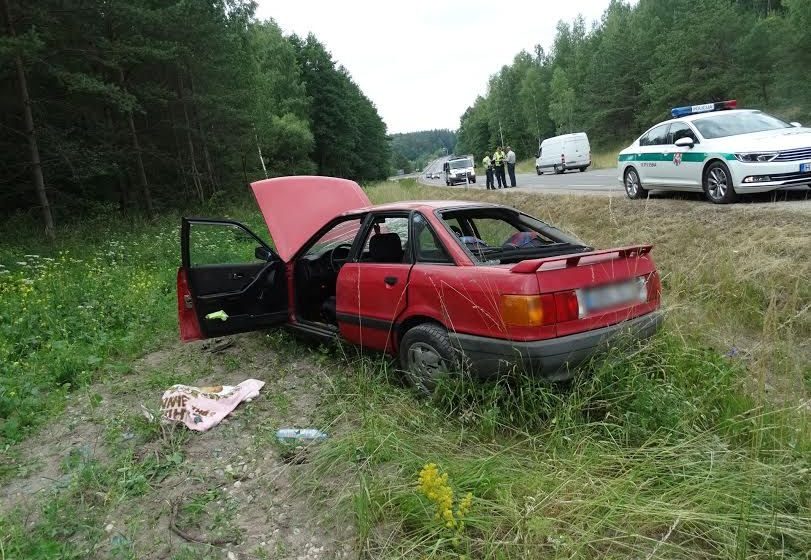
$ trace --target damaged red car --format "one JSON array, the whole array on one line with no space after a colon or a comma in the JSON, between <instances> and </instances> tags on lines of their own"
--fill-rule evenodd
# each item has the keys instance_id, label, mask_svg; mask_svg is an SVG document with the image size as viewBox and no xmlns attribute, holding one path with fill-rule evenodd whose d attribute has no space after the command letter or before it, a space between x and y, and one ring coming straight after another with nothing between
<instances>
[{"instance_id":1,"label":"damaged red car","mask_svg":"<svg viewBox=\"0 0 811 560\"><path fill-rule=\"evenodd\" d=\"M598 251L558 229L510 207L467 201L409 201L373 206L358 184L345 179L301 176L261 180L251 185L272 240L272 245L240 223L230 220L183 218L181 231L182 263L176 278L181 339L189 341L281 326L326 341L338 339L399 357L402 369L416 387L430 391L441 377L463 370L484 378L517 369L555 381L570 378L574 368L621 335L642 338L652 335L662 323L659 277L648 244Z\"/></svg>"}]
</instances>

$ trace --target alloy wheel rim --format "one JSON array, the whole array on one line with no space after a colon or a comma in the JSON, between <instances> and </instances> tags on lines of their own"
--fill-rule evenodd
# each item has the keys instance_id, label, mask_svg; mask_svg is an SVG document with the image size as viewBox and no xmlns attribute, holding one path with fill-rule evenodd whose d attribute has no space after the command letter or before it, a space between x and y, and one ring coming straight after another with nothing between
<instances>
[{"instance_id":1,"label":"alloy wheel rim","mask_svg":"<svg viewBox=\"0 0 811 560\"><path fill-rule=\"evenodd\" d=\"M629 195L635 196L638 190L638 180L637 176L635 172L632 171L627 174L626 179L626 190Z\"/></svg>"},{"instance_id":2,"label":"alloy wheel rim","mask_svg":"<svg viewBox=\"0 0 811 560\"><path fill-rule=\"evenodd\" d=\"M716 200L723 198L726 194L728 187L728 183L727 176L723 169L719 168L715 168L710 171L708 178L708 191L711 197Z\"/></svg>"}]
</instances>

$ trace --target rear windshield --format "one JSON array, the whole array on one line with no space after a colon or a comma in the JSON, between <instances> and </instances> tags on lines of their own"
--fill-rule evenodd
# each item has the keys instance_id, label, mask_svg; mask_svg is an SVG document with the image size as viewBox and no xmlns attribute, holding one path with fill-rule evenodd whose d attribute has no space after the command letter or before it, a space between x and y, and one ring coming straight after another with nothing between
<instances>
[{"instance_id":1,"label":"rear windshield","mask_svg":"<svg viewBox=\"0 0 811 560\"><path fill-rule=\"evenodd\" d=\"M704 138L711 139L772 130L791 128L790 125L775 117L758 111L740 113L720 114L695 120L692 122Z\"/></svg>"},{"instance_id":2,"label":"rear windshield","mask_svg":"<svg viewBox=\"0 0 811 560\"><path fill-rule=\"evenodd\" d=\"M468 159L461 160L454 160L449 162L450 169L455 169L471 167L473 166L472 160Z\"/></svg>"},{"instance_id":3,"label":"rear windshield","mask_svg":"<svg viewBox=\"0 0 811 560\"><path fill-rule=\"evenodd\" d=\"M536 219L511 209L503 208L479 208L442 211L438 213L445 225L454 235L458 243L473 257L474 261L487 265L509 264L532 258L538 258L593 250L578 239Z\"/></svg>"}]
</instances>

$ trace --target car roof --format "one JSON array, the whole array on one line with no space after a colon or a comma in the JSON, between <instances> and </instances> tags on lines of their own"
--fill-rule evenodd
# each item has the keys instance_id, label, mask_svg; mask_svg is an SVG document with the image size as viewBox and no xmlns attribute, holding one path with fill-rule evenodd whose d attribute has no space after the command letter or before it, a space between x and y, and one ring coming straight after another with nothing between
<instances>
[{"instance_id":1,"label":"car roof","mask_svg":"<svg viewBox=\"0 0 811 560\"><path fill-rule=\"evenodd\" d=\"M422 201L403 201L377 205L360 208L345 212L342 216L347 216L369 212L392 211L405 211L420 210L429 213L436 210L459 209L488 208L507 208L506 206L495 204L456 200L424 200Z\"/></svg>"},{"instance_id":2,"label":"car roof","mask_svg":"<svg viewBox=\"0 0 811 560\"><path fill-rule=\"evenodd\" d=\"M691 122L699 119L717 115L730 115L756 112L760 112L759 110L751 109L737 109L733 110L727 110L711 111L682 116L677 118L672 118L652 125L648 130L660 125L675 122Z\"/></svg>"}]
</instances>

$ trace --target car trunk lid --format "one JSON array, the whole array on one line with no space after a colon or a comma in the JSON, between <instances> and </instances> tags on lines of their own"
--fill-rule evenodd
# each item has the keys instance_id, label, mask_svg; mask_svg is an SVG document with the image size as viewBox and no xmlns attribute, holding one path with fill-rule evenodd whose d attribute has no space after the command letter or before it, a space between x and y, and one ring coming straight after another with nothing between
<instances>
[{"instance_id":1,"label":"car trunk lid","mask_svg":"<svg viewBox=\"0 0 811 560\"><path fill-rule=\"evenodd\" d=\"M512 266L509 271L518 274L536 274L540 295L553 293L559 319L556 323L557 336L564 336L606 326L648 313L659 307L660 297L660 285L654 262L650 256L652 245L633 246L522 261Z\"/></svg>"},{"instance_id":2,"label":"car trunk lid","mask_svg":"<svg viewBox=\"0 0 811 560\"><path fill-rule=\"evenodd\" d=\"M298 176L294 177L282 177L258 181L250 184L260 210L265 220L276 250L283 261L288 262L315 233L330 220L346 212L371 205L370 201L359 185L353 181L338 178L314 176Z\"/></svg>"}]
</instances>

